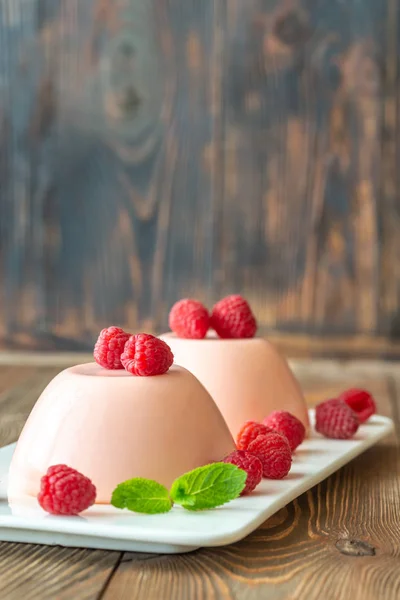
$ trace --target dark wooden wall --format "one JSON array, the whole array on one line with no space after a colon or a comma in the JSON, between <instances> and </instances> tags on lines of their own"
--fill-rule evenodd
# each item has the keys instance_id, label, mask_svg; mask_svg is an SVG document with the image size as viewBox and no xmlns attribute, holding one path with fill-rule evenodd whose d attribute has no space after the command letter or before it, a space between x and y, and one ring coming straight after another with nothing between
<instances>
[{"instance_id":1,"label":"dark wooden wall","mask_svg":"<svg viewBox=\"0 0 400 600\"><path fill-rule=\"evenodd\" d=\"M71 349L89 348L99 328L112 323L135 329L165 329L168 307L179 297L193 295L209 303L227 293L240 292L248 297L265 329L318 334L359 334L400 337L399 129L398 125L400 0L0 0L0 337L4 346Z\"/></svg>"}]
</instances>

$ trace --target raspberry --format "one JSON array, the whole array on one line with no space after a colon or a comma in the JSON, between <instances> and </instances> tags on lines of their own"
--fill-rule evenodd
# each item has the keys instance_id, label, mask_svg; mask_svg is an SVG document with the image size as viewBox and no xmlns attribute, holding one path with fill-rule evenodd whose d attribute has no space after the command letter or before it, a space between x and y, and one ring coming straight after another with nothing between
<instances>
[{"instance_id":1,"label":"raspberry","mask_svg":"<svg viewBox=\"0 0 400 600\"><path fill-rule=\"evenodd\" d=\"M125 369L133 375L146 376L160 375L166 373L173 362L174 357L170 348L165 342L160 339L149 334L141 333L140 334L132 335L126 343L124 350L121 356L121 361Z\"/></svg>"},{"instance_id":2,"label":"raspberry","mask_svg":"<svg viewBox=\"0 0 400 600\"><path fill-rule=\"evenodd\" d=\"M285 437L278 433L269 433L265 435L260 435L248 446L248 451L258 457L262 464L264 477L272 479L282 479L289 473L292 461L292 456L289 443Z\"/></svg>"},{"instance_id":3,"label":"raspberry","mask_svg":"<svg viewBox=\"0 0 400 600\"><path fill-rule=\"evenodd\" d=\"M246 485L240 495L243 495L251 493L261 481L263 471L262 464L259 458L248 452L239 450L233 452L224 459L223 462L235 465L247 473Z\"/></svg>"},{"instance_id":4,"label":"raspberry","mask_svg":"<svg viewBox=\"0 0 400 600\"><path fill-rule=\"evenodd\" d=\"M239 295L232 295L222 299L213 307L210 320L211 327L215 330L219 337L224 338L251 338L255 335L257 327L255 318L247 301Z\"/></svg>"},{"instance_id":5,"label":"raspberry","mask_svg":"<svg viewBox=\"0 0 400 600\"><path fill-rule=\"evenodd\" d=\"M242 427L237 436L237 446L238 450L247 450L250 443L256 439L260 435L265 435L273 431L270 427L260 423L252 421L247 421Z\"/></svg>"},{"instance_id":6,"label":"raspberry","mask_svg":"<svg viewBox=\"0 0 400 600\"><path fill-rule=\"evenodd\" d=\"M38 501L40 505L46 512L56 515L76 515L85 510L95 503L96 496L96 489L91 480L74 469L62 464L49 467L46 474L41 479L41 487L38 496Z\"/></svg>"},{"instance_id":7,"label":"raspberry","mask_svg":"<svg viewBox=\"0 0 400 600\"><path fill-rule=\"evenodd\" d=\"M340 394L339 399L344 401L356 414L360 423L366 422L372 415L376 413L376 405L374 399L370 393L361 389L350 389Z\"/></svg>"},{"instance_id":8,"label":"raspberry","mask_svg":"<svg viewBox=\"0 0 400 600\"><path fill-rule=\"evenodd\" d=\"M304 440L306 431L302 422L289 412L285 411L273 411L268 417L264 419L263 424L275 431L282 434L288 439L292 453Z\"/></svg>"},{"instance_id":9,"label":"raspberry","mask_svg":"<svg viewBox=\"0 0 400 600\"><path fill-rule=\"evenodd\" d=\"M326 437L337 439L349 439L355 434L359 426L358 418L351 408L342 400L336 399L331 399L319 404L316 408L316 423L315 427L317 431Z\"/></svg>"},{"instance_id":10,"label":"raspberry","mask_svg":"<svg viewBox=\"0 0 400 600\"><path fill-rule=\"evenodd\" d=\"M178 337L192 339L203 339L209 328L209 315L207 309L199 301L191 299L183 299L174 304L169 315L169 325L171 329Z\"/></svg>"},{"instance_id":11,"label":"raspberry","mask_svg":"<svg viewBox=\"0 0 400 600\"><path fill-rule=\"evenodd\" d=\"M94 347L94 357L96 362L101 366L107 369L123 369L120 358L124 348L125 344L131 335L118 327L112 326L102 330Z\"/></svg>"}]
</instances>

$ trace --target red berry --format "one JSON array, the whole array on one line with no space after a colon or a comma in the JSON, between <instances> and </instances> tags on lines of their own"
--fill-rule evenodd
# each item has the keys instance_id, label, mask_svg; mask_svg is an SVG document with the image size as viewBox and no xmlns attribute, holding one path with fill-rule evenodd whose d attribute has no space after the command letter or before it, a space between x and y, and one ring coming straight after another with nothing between
<instances>
[{"instance_id":1,"label":"red berry","mask_svg":"<svg viewBox=\"0 0 400 600\"><path fill-rule=\"evenodd\" d=\"M246 485L241 494L242 495L248 494L252 492L260 482L262 478L263 469L262 468L262 464L259 458L248 452L239 450L233 452L224 459L223 462L235 465L247 473Z\"/></svg>"},{"instance_id":2,"label":"red berry","mask_svg":"<svg viewBox=\"0 0 400 600\"><path fill-rule=\"evenodd\" d=\"M277 432L282 434L287 438L292 452L303 442L306 434L305 428L302 422L289 412L285 411L273 411L268 417L264 419L263 424Z\"/></svg>"},{"instance_id":3,"label":"red berry","mask_svg":"<svg viewBox=\"0 0 400 600\"><path fill-rule=\"evenodd\" d=\"M357 432L359 425L358 418L351 408L342 400L336 399L331 399L319 404L316 408L316 423L315 427L317 431L326 437L337 439L350 439Z\"/></svg>"},{"instance_id":4,"label":"red berry","mask_svg":"<svg viewBox=\"0 0 400 600\"><path fill-rule=\"evenodd\" d=\"M95 503L96 495L96 489L91 480L74 469L62 464L49 467L46 474L41 479L41 487L38 496L38 501L41 507L47 512L56 515L76 515L85 510Z\"/></svg>"},{"instance_id":5,"label":"red berry","mask_svg":"<svg viewBox=\"0 0 400 600\"><path fill-rule=\"evenodd\" d=\"M237 436L237 446L238 450L247 450L250 443L256 439L260 435L264 435L268 433L272 432L272 429L263 424L253 421L247 421L242 427L239 432Z\"/></svg>"},{"instance_id":6,"label":"red berry","mask_svg":"<svg viewBox=\"0 0 400 600\"><path fill-rule=\"evenodd\" d=\"M123 369L120 358L124 348L125 344L131 335L119 327L111 326L111 327L104 329L100 332L99 336L94 348L94 357L96 362L103 367L107 369Z\"/></svg>"},{"instance_id":7,"label":"red berry","mask_svg":"<svg viewBox=\"0 0 400 600\"><path fill-rule=\"evenodd\" d=\"M133 375L146 376L160 375L166 373L172 364L174 358L170 347L162 340L149 334L140 333L131 336L125 345L124 351L121 356L121 361L125 369Z\"/></svg>"},{"instance_id":8,"label":"red berry","mask_svg":"<svg viewBox=\"0 0 400 600\"><path fill-rule=\"evenodd\" d=\"M339 399L344 401L356 414L360 423L366 422L372 415L376 413L376 406L375 401L371 394L365 390L359 389L350 389L340 394Z\"/></svg>"},{"instance_id":9,"label":"red berry","mask_svg":"<svg viewBox=\"0 0 400 600\"><path fill-rule=\"evenodd\" d=\"M275 432L259 436L248 446L248 452L256 455L260 460L262 464L264 477L272 479L282 479L289 473L292 461L292 456L289 444L285 436Z\"/></svg>"},{"instance_id":10,"label":"red berry","mask_svg":"<svg viewBox=\"0 0 400 600\"><path fill-rule=\"evenodd\" d=\"M221 338L253 338L257 329L257 323L249 305L246 300L239 295L231 295L222 299L213 307L210 320L211 326Z\"/></svg>"},{"instance_id":11,"label":"red berry","mask_svg":"<svg viewBox=\"0 0 400 600\"><path fill-rule=\"evenodd\" d=\"M200 339L204 338L209 328L209 315L207 310L201 302L191 299L183 299L174 304L169 315L169 325L171 329L178 337L192 339Z\"/></svg>"}]
</instances>

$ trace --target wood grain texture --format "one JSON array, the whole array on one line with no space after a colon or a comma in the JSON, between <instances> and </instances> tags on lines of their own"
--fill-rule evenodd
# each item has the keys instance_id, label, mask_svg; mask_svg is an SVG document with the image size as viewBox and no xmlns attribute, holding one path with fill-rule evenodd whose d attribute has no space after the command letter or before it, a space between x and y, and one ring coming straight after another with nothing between
<instances>
[{"instance_id":1,"label":"wood grain texture","mask_svg":"<svg viewBox=\"0 0 400 600\"><path fill-rule=\"evenodd\" d=\"M0 543L0 592L2 600L19 600L23 598L34 600L42 599L51 600L69 600L73 599L86 600L93 600L99 598L102 591L119 560L119 553L115 552L80 549L72 549L25 544Z\"/></svg>"},{"instance_id":2,"label":"wood grain texture","mask_svg":"<svg viewBox=\"0 0 400 600\"><path fill-rule=\"evenodd\" d=\"M224 292L232 288L245 290L265 324L277 328L318 333L375 332L389 333L388 328L398 314L398 237L394 233L398 218L398 193L388 166L393 164L393 154L386 152L386 136L396 136L396 122L389 121L393 106L393 69L397 69L397 32L393 29L398 18L398 3L285 0L243 2L234 0L227 3L227 29L229 33L229 49L226 53L225 169L221 261L225 266ZM385 172L385 193L381 189Z\"/></svg>"},{"instance_id":3,"label":"wood grain texture","mask_svg":"<svg viewBox=\"0 0 400 600\"><path fill-rule=\"evenodd\" d=\"M8 283L2 290L2 335L12 344L80 349L89 347L96 332L109 321L148 329L159 328L172 301L191 292L206 299L212 284L213 246L213 201L217 167L216 144L220 103L216 82L220 68L218 34L220 26L217 7L212 0L173 0L166 2L131 0L115 3L102 0L59 0L55 2L33 1L19 14L11 2L2 2L0 29L3 48L3 93L0 104L7 128L0 144L4 155L0 203L4 228L1 252L1 276Z\"/></svg>"},{"instance_id":4,"label":"wood grain texture","mask_svg":"<svg viewBox=\"0 0 400 600\"><path fill-rule=\"evenodd\" d=\"M134 330L160 330L166 327L168 307L177 299L190 294L210 303L225 293L241 292L251 300L263 330L399 337L400 276L399 199L398 187L399 0L247 0L119 0L0 0L0 278L0 343L5 348L89 350L99 329L113 322Z\"/></svg>"}]
</instances>

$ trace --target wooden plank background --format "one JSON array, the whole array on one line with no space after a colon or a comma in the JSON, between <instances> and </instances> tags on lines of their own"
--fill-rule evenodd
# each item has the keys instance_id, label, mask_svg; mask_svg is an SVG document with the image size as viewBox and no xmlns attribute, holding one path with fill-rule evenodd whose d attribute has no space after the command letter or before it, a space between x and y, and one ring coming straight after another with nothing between
<instances>
[{"instance_id":1,"label":"wooden plank background","mask_svg":"<svg viewBox=\"0 0 400 600\"><path fill-rule=\"evenodd\" d=\"M225 293L240 292L250 298L264 330L298 333L400 337L400 207L398 187L399 0L17 0L0 0L0 337L2 346L41 349L89 349L99 329L113 323L135 330L164 330L169 306L181 296L193 295L210 304Z\"/></svg>"}]
</instances>

